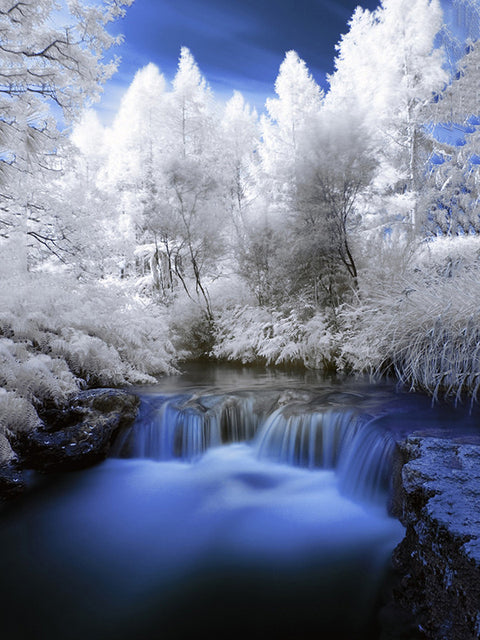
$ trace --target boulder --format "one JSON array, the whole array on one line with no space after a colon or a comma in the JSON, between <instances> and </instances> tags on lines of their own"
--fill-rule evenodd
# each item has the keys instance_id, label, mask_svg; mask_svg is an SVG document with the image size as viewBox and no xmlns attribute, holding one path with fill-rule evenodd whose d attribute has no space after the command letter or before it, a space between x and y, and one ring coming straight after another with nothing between
<instances>
[{"instance_id":1,"label":"boulder","mask_svg":"<svg viewBox=\"0 0 480 640\"><path fill-rule=\"evenodd\" d=\"M394 561L400 576L395 592L396 601L412 612L426 639L433 640L477 640L480 636L480 443L478 438L448 439L415 436L409 438L399 447L402 461L400 498L395 503L402 506L399 515L406 528L406 536L394 552Z\"/></svg>"},{"instance_id":2,"label":"boulder","mask_svg":"<svg viewBox=\"0 0 480 640\"><path fill-rule=\"evenodd\" d=\"M24 475L15 462L7 462L9 463L0 464L0 501L5 501L14 498L23 493L26 487Z\"/></svg>"},{"instance_id":3,"label":"boulder","mask_svg":"<svg viewBox=\"0 0 480 640\"><path fill-rule=\"evenodd\" d=\"M18 433L12 444L23 468L30 469L41 472L56 472L82 469L93 465L105 459L115 436L120 430L130 426L135 419L139 403L138 397L125 391L114 389L96 389L79 393L71 402L68 408L45 411L41 416L44 422L44 427L30 431L22 431Z\"/></svg>"}]
</instances>

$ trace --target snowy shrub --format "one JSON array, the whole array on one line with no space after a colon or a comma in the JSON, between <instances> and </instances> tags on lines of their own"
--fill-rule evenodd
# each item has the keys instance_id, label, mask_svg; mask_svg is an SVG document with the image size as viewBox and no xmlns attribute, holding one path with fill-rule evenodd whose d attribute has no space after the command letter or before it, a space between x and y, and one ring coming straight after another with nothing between
<instances>
[{"instance_id":1,"label":"snowy shrub","mask_svg":"<svg viewBox=\"0 0 480 640\"><path fill-rule=\"evenodd\" d=\"M16 342L26 342L28 348L65 360L71 371L86 384L114 385L155 381L152 376L172 371L173 349L170 343L166 315L154 304L147 304L129 295L128 291L113 283L83 284L70 279L33 274L29 281L17 288L5 286L0 294L0 308L9 310L0 312L0 331Z\"/></svg>"},{"instance_id":2,"label":"snowy shrub","mask_svg":"<svg viewBox=\"0 0 480 640\"><path fill-rule=\"evenodd\" d=\"M480 298L480 273L472 269L449 277L437 277L428 270L412 274L409 282L398 283L389 290L380 290L360 307L343 310L345 338L340 357L355 371L367 371L371 373L391 372L412 390L424 390L436 397L441 395L459 400L465 392L477 398L480 385L480 308L478 302Z\"/></svg>"},{"instance_id":3,"label":"snowy shrub","mask_svg":"<svg viewBox=\"0 0 480 640\"><path fill-rule=\"evenodd\" d=\"M170 320L170 328L172 336L172 342L176 352L176 358L179 360L187 360L206 356L212 348L213 341L212 324L203 306L185 296L180 295L172 306L168 308Z\"/></svg>"},{"instance_id":4,"label":"snowy shrub","mask_svg":"<svg viewBox=\"0 0 480 640\"><path fill-rule=\"evenodd\" d=\"M11 392L0 388L0 433L6 435L18 431L26 431L40 425L40 420L35 409L28 400L19 396L16 392Z\"/></svg>"},{"instance_id":5,"label":"snowy shrub","mask_svg":"<svg viewBox=\"0 0 480 640\"><path fill-rule=\"evenodd\" d=\"M0 432L0 465L6 464L14 459L15 459L15 455L7 438Z\"/></svg>"},{"instance_id":6,"label":"snowy shrub","mask_svg":"<svg viewBox=\"0 0 480 640\"><path fill-rule=\"evenodd\" d=\"M314 369L324 369L338 368L338 361L337 356L339 349L338 345L340 338L339 333L334 333L330 330L323 314L318 313L305 324L304 351L304 362L307 367Z\"/></svg>"},{"instance_id":7,"label":"snowy shrub","mask_svg":"<svg viewBox=\"0 0 480 640\"><path fill-rule=\"evenodd\" d=\"M296 310L285 314L256 307L235 307L222 310L215 320L215 335L216 341L212 353L214 358L250 363L261 361L269 365L302 365L313 368L323 368L332 360L334 346L334 341L320 313L306 323L298 318Z\"/></svg>"},{"instance_id":8,"label":"snowy shrub","mask_svg":"<svg viewBox=\"0 0 480 640\"><path fill-rule=\"evenodd\" d=\"M120 284L106 283L81 283L64 275L43 274L30 274L18 282L12 277L2 283L0 294L0 388L4 392L0 397L0 433L7 434L17 428L30 427L38 423L36 410L48 403L61 405L82 386L115 386L156 382L156 375L173 371L174 350L170 342L167 318L165 311L132 296Z\"/></svg>"},{"instance_id":9,"label":"snowy shrub","mask_svg":"<svg viewBox=\"0 0 480 640\"><path fill-rule=\"evenodd\" d=\"M472 269L478 269L480 266L480 237L476 236L457 236L453 237L445 237L435 238L433 241L423 242L415 258L415 266L423 272L429 272L439 276L450 277Z\"/></svg>"},{"instance_id":10,"label":"snowy shrub","mask_svg":"<svg viewBox=\"0 0 480 640\"><path fill-rule=\"evenodd\" d=\"M10 339L0 337L0 385L6 390L17 392L20 396L30 401L35 405L40 405L45 399L59 403L65 401L68 395L77 389L76 379L69 370L65 362L57 358L52 358L48 355L30 351L32 343L24 342L17 343Z\"/></svg>"},{"instance_id":11,"label":"snowy shrub","mask_svg":"<svg viewBox=\"0 0 480 640\"><path fill-rule=\"evenodd\" d=\"M30 401L17 395L17 393L0 388L0 465L4 464L13 459L15 455L10 445L8 437L19 431L32 429L40 425L40 420L35 409Z\"/></svg>"}]
</instances>

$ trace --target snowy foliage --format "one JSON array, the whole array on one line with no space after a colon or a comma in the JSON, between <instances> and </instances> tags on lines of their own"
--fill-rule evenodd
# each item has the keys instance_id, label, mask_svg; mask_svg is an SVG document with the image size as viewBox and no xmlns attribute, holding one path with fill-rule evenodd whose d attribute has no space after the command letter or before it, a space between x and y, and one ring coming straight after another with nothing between
<instances>
[{"instance_id":1,"label":"snowy foliage","mask_svg":"<svg viewBox=\"0 0 480 640\"><path fill-rule=\"evenodd\" d=\"M341 314L344 338L341 354L344 364L355 371L376 374L392 373L410 389L426 391L436 397L452 397L457 401L468 395L477 398L480 386L480 321L478 298L480 294L479 243L469 247L471 259L464 255L460 240L455 247L440 246L426 261L425 253L420 254L417 266L391 283L389 287L378 289L376 295L372 292L367 300L353 308L344 308Z\"/></svg>"},{"instance_id":2,"label":"snowy foliage","mask_svg":"<svg viewBox=\"0 0 480 640\"><path fill-rule=\"evenodd\" d=\"M22 0L0 0L0 137L2 141L0 152L0 239L8 237L17 239L18 249L28 254L28 244L32 241L54 249L58 238L48 202L48 192L44 183L49 180L49 175L60 170L65 137L61 129L70 124L89 100L95 100L99 95L102 85L116 69L116 60L104 58L105 52L120 39L109 34L105 27L113 20L122 16L127 5L133 0L106 1L92 4L76 0Z\"/></svg>"},{"instance_id":3,"label":"snowy foliage","mask_svg":"<svg viewBox=\"0 0 480 640\"><path fill-rule=\"evenodd\" d=\"M307 322L300 320L295 310L286 315L278 311L270 311L249 306L226 309L217 316L215 323L215 344L211 355L220 360L232 360L247 363L262 361L269 365L302 365L313 368L327 368L333 364L334 357L335 341L323 317L319 313Z\"/></svg>"},{"instance_id":4,"label":"snowy foliage","mask_svg":"<svg viewBox=\"0 0 480 640\"><path fill-rule=\"evenodd\" d=\"M156 382L155 376L172 372L174 356L169 337L165 313L155 305L136 299L116 283L82 284L67 276L41 274L31 274L27 281L12 279L2 282L0 293L0 409L0 433L8 434L18 429L31 428L39 424L37 412L47 404L62 405L81 388L89 386L115 386Z\"/></svg>"},{"instance_id":5,"label":"snowy foliage","mask_svg":"<svg viewBox=\"0 0 480 640\"><path fill-rule=\"evenodd\" d=\"M324 95L296 51L287 51L264 114L259 118L238 92L222 107L216 100L189 49L182 47L176 75L170 83L152 62L136 73L110 128L103 128L91 110L79 118L68 143L50 107L56 103L66 124L72 122L85 102L95 98L116 64L101 57L116 40L104 29L131 1L14 2L0 0L0 87L0 130L4 146L0 158L0 459L11 458L8 437L15 429L35 427L45 404L61 405L81 387L150 383L182 360L207 355L218 360L392 374L413 388L460 398L465 390L476 396L480 385L478 314L479 248L478 45L472 40L449 78L453 37L446 32L439 0L383 0L376 11L356 10L339 45L329 91ZM444 122L448 113L467 126L466 144L460 147L438 141L431 123ZM470 0L458 0L466 12Z\"/></svg>"}]
</instances>

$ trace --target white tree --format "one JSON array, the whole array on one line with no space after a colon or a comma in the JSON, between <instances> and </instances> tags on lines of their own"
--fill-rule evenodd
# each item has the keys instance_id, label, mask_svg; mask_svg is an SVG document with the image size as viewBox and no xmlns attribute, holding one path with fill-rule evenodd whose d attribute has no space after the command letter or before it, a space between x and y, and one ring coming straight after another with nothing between
<instances>
[{"instance_id":1,"label":"white tree","mask_svg":"<svg viewBox=\"0 0 480 640\"><path fill-rule=\"evenodd\" d=\"M275 84L276 98L268 99L266 103L267 114L262 117L260 123L261 142L258 150L259 164L256 173L257 198L255 204L256 219L250 222L247 230L242 272L253 289L260 303L268 303L283 296L289 275L285 272L290 242L287 225L290 217L298 208L299 185L302 179L300 167L301 155L300 140L321 109L323 93L309 72L305 63L295 51L288 51L282 63Z\"/></svg>"},{"instance_id":2,"label":"white tree","mask_svg":"<svg viewBox=\"0 0 480 640\"><path fill-rule=\"evenodd\" d=\"M424 191L423 206L428 215L425 224L427 230L434 235L461 235L480 232L480 133L478 127L478 117L480 106L480 43L468 43L466 55L458 62L458 72L432 107L432 119L438 123L455 123L466 127L466 131L464 144L454 145L436 144L435 152ZM472 118L476 125L472 127Z\"/></svg>"},{"instance_id":3,"label":"white tree","mask_svg":"<svg viewBox=\"0 0 480 640\"><path fill-rule=\"evenodd\" d=\"M218 115L215 111L212 94L190 51L184 47L181 51L177 73L173 82L173 89L169 96L164 117L165 139L163 168L165 196L170 215L175 222L176 250L174 261L175 272L188 295L194 299L189 281L193 281L196 298L204 305L208 318L213 317L205 278L215 277L225 242L222 236L224 213L223 185L221 159L221 139Z\"/></svg>"},{"instance_id":4,"label":"white tree","mask_svg":"<svg viewBox=\"0 0 480 640\"><path fill-rule=\"evenodd\" d=\"M134 271L135 252L137 245L143 245L143 249L139 249L142 273L147 263L154 287L165 293L166 279L160 268L159 242L168 242L171 238L165 229L159 228L159 220L164 205L161 196L163 180L162 172L165 141L164 135L165 127L164 122L166 94L166 83L157 66L151 63L138 71L123 98L111 129L106 134L108 157L104 170L100 172L99 183L108 190L112 198L118 200L118 227L123 237L123 256L119 256L119 264L128 271Z\"/></svg>"},{"instance_id":5,"label":"white tree","mask_svg":"<svg viewBox=\"0 0 480 640\"><path fill-rule=\"evenodd\" d=\"M417 195L426 161L431 150L431 140L422 126L427 122L426 108L431 102L434 94L441 91L448 77L442 63L444 59L443 50L436 46L436 38L442 27L442 12L439 0L384 0L375 12L357 9L350 22L350 29L337 46L336 71L329 79L331 87L325 103L333 108L345 104L352 112L360 115L371 137L375 141L383 166L378 175L377 186L394 218L407 201L409 229L415 233L418 227Z\"/></svg>"},{"instance_id":6,"label":"white tree","mask_svg":"<svg viewBox=\"0 0 480 640\"><path fill-rule=\"evenodd\" d=\"M45 246L55 248L57 239L49 225L41 224L47 212L31 197L36 195L35 187L25 189L25 183L36 179L40 172L60 168L56 158L61 145L61 134L53 106L58 108L65 124L68 125L86 102L98 96L101 85L116 69L116 60L103 61L104 51L120 40L109 35L105 28L108 23L124 14L124 7L130 5L133 0L108 0L98 5L89 5L79 0L56 2L52 0L0 0L0 137L2 141L0 152L0 235L5 238L16 234L25 250L27 238L38 240Z\"/></svg>"},{"instance_id":7,"label":"white tree","mask_svg":"<svg viewBox=\"0 0 480 640\"><path fill-rule=\"evenodd\" d=\"M236 90L231 99L227 102L221 123L221 131L224 142L224 151L222 159L227 190L227 201L226 206L232 211L232 219L240 237L247 221L249 207L254 197L253 188L255 169L255 152L259 144L258 113L245 102L243 95Z\"/></svg>"},{"instance_id":8,"label":"white tree","mask_svg":"<svg viewBox=\"0 0 480 640\"><path fill-rule=\"evenodd\" d=\"M245 101L241 93L235 91L231 99L227 102L221 123L221 133L223 141L222 172L224 183L225 210L229 215L227 231L231 229L228 235L229 251L233 259L233 269L240 272L250 280L247 275L253 268L249 247L251 248L249 240L255 213L255 205L257 196L255 180L258 169L258 162L256 158L259 141L258 115Z\"/></svg>"},{"instance_id":9,"label":"white tree","mask_svg":"<svg viewBox=\"0 0 480 640\"><path fill-rule=\"evenodd\" d=\"M281 65L275 84L276 98L267 99L266 104L267 115L261 118L261 130L262 144L260 148L260 154L265 181L263 188L268 190L268 197L276 206L278 211L288 211L295 206L296 189L298 181L299 137L309 123L318 113L322 103L323 93L309 72L305 63L295 51L288 51Z\"/></svg>"}]
</instances>

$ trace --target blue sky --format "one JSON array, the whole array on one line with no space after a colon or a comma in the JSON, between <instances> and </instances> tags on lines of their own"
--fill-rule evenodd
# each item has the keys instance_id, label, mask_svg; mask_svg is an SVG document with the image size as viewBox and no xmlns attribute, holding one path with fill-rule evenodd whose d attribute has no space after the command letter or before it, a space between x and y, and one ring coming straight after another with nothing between
<instances>
[{"instance_id":1,"label":"blue sky","mask_svg":"<svg viewBox=\"0 0 480 640\"><path fill-rule=\"evenodd\" d=\"M188 46L217 97L229 99L234 89L241 91L249 102L261 112L266 98L274 92L274 82L286 51L293 49L303 58L319 84L325 87L325 75L332 72L336 44L342 34L348 30L347 23L359 2L355 0L135 0L124 19L115 25L115 31L124 34L126 42L115 50L123 58L118 73L106 84L104 96L97 109L106 123L110 120L123 93L138 69L150 62L157 64L168 79L174 77L181 46ZM378 0L364 0L361 6L371 9L377 8Z\"/></svg>"},{"instance_id":2,"label":"blue sky","mask_svg":"<svg viewBox=\"0 0 480 640\"><path fill-rule=\"evenodd\" d=\"M169 81L174 77L181 46L188 46L216 96L221 99L228 99L237 88L258 111L262 111L266 98L274 93L274 82L286 51L293 49L303 58L318 83L327 89L326 74L332 73L336 44L342 34L348 31L348 22L358 4L373 11L380 0L136 0L124 18L113 26L114 33L124 33L125 41L115 52L123 58L118 72L106 85L103 98L96 108L105 124L109 124L119 104L122 95L132 80L136 71L150 62L156 63ZM454 21L453 0L442 0L447 20Z\"/></svg>"}]
</instances>

